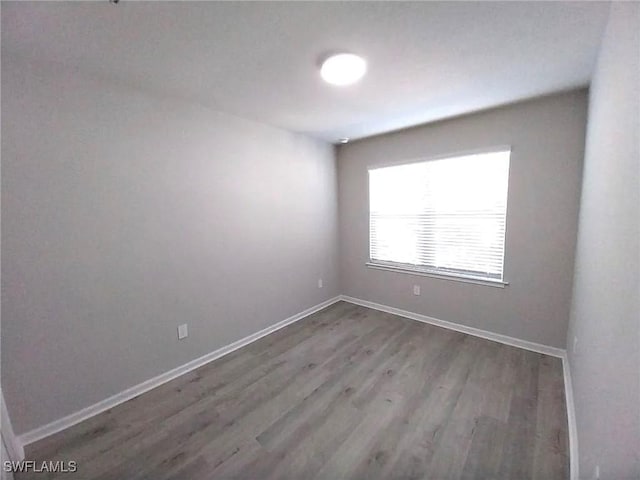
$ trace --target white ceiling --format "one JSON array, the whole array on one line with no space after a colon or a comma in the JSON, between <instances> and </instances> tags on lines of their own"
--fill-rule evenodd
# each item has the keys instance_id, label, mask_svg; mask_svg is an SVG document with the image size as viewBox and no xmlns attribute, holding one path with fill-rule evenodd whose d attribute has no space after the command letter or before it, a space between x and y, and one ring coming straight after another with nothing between
<instances>
[{"instance_id":1,"label":"white ceiling","mask_svg":"<svg viewBox=\"0 0 640 480\"><path fill-rule=\"evenodd\" d=\"M608 3L582 2L481 3L361 2L272 3L268 2L133 2L123 0L116 6L105 0L98 2L2 2L2 53L62 63L77 69L167 95L188 99L210 107L335 142L340 137L359 138L422 123L429 122L589 83L608 10ZM321 82L318 69L319 59L331 51L348 51L362 55L368 62L368 74L357 85L337 88Z\"/></svg>"}]
</instances>

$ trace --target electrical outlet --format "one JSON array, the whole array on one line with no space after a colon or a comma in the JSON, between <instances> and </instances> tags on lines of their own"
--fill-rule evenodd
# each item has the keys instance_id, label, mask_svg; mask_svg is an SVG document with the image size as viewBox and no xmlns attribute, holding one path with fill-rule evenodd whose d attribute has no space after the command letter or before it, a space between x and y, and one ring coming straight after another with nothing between
<instances>
[{"instance_id":1,"label":"electrical outlet","mask_svg":"<svg viewBox=\"0 0 640 480\"><path fill-rule=\"evenodd\" d=\"M323 281L320 277L320 279L318 279L318 288L323 288Z\"/></svg>"},{"instance_id":2,"label":"electrical outlet","mask_svg":"<svg viewBox=\"0 0 640 480\"><path fill-rule=\"evenodd\" d=\"M187 324L183 324L178 326L178 339L183 339L187 337L188 335L188 328Z\"/></svg>"},{"instance_id":3,"label":"electrical outlet","mask_svg":"<svg viewBox=\"0 0 640 480\"><path fill-rule=\"evenodd\" d=\"M414 285L413 288L413 294L417 296L421 295L421 290L420 285Z\"/></svg>"},{"instance_id":4,"label":"electrical outlet","mask_svg":"<svg viewBox=\"0 0 640 480\"><path fill-rule=\"evenodd\" d=\"M578 343L578 339L577 336L574 336L573 345L572 349L573 353L576 353Z\"/></svg>"},{"instance_id":5,"label":"electrical outlet","mask_svg":"<svg viewBox=\"0 0 640 480\"><path fill-rule=\"evenodd\" d=\"M599 465L596 465L595 469L594 470L594 474L593 476L594 480L599 480L600 476L600 470Z\"/></svg>"}]
</instances>

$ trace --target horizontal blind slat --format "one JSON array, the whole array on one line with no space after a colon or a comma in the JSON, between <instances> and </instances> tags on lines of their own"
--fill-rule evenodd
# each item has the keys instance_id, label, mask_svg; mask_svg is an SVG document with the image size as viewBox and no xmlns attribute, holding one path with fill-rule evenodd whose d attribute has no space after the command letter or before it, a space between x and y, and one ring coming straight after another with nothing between
<instances>
[{"instance_id":1,"label":"horizontal blind slat","mask_svg":"<svg viewBox=\"0 0 640 480\"><path fill-rule=\"evenodd\" d=\"M498 278L502 277L506 220L509 151L502 151L370 170L370 258L381 262L447 271L464 271Z\"/></svg>"}]
</instances>

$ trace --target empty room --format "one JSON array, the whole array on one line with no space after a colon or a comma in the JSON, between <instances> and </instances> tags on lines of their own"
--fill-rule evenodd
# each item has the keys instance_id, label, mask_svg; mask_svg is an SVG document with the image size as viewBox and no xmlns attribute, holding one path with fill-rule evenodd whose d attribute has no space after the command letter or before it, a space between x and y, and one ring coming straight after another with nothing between
<instances>
[{"instance_id":1,"label":"empty room","mask_svg":"<svg viewBox=\"0 0 640 480\"><path fill-rule=\"evenodd\" d=\"M2 1L1 5L1 480L61 479L96 480L334 480L347 479L640 480L640 2L251 2L98 0L89 2Z\"/></svg>"}]
</instances>

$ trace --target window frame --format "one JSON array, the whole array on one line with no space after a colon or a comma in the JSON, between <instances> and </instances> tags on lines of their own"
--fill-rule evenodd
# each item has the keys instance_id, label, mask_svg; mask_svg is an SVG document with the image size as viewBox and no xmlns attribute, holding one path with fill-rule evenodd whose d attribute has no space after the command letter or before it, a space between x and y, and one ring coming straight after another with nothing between
<instances>
[{"instance_id":1,"label":"window frame","mask_svg":"<svg viewBox=\"0 0 640 480\"><path fill-rule=\"evenodd\" d=\"M500 145L490 147L442 154L370 165L367 165L367 200L368 250L366 266L373 269L434 278L502 288L510 284L506 279L507 235L508 230L509 186L511 174L511 161L514 150L511 145ZM504 246L502 254L502 280L478 275L471 273L467 274L460 272L449 272L422 266L414 266L410 264L404 264L371 259L371 212L370 171L388 167L407 165L432 161L450 159L472 155L506 152L510 153L509 162L509 175L507 181L507 199L505 211L505 225Z\"/></svg>"}]
</instances>

